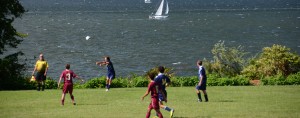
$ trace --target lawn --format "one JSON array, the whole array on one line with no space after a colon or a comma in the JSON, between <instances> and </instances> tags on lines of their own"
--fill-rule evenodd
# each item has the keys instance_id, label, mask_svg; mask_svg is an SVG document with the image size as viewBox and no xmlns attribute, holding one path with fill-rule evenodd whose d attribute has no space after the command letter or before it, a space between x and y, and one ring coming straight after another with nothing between
<instances>
[{"instance_id":1,"label":"lawn","mask_svg":"<svg viewBox=\"0 0 300 118\"><path fill-rule=\"evenodd\" d=\"M47 90L43 92L33 91L35 90L11 91L0 91L0 118L20 117L25 118L41 117L42 118L64 117L68 118L81 117L89 117L106 118L113 117L118 118L122 117L129 118L141 118L145 117L146 111L150 100L149 96L142 102L140 98L146 90L146 88L112 88L109 92L105 92L105 89L75 89L74 94L77 105L73 107L69 95L66 96L65 105L63 106L60 105L61 90ZM232 86L212 87L208 86L207 90L210 102L206 102L198 103L194 88L195 87L173 87L167 88L168 94L168 101L167 105L175 109L174 118L228 118L237 117L249 118L258 117L263 118L267 117L271 118L282 117L286 117L291 118L296 117L300 117L300 86L240 86L236 87ZM169 113L161 109L162 112L165 117L169 117ZM152 116L154 115L154 111L152 111Z\"/></svg>"}]
</instances>

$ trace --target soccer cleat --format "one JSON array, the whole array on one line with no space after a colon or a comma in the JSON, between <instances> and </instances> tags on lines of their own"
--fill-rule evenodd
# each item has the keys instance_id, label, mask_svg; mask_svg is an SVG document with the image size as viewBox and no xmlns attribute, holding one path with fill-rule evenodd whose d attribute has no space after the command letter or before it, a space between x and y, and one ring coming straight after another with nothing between
<instances>
[{"instance_id":1,"label":"soccer cleat","mask_svg":"<svg viewBox=\"0 0 300 118\"><path fill-rule=\"evenodd\" d=\"M173 115L175 110L173 108L170 112L170 118L173 118Z\"/></svg>"},{"instance_id":2,"label":"soccer cleat","mask_svg":"<svg viewBox=\"0 0 300 118\"><path fill-rule=\"evenodd\" d=\"M76 105L76 103L73 103L73 105Z\"/></svg>"},{"instance_id":3,"label":"soccer cleat","mask_svg":"<svg viewBox=\"0 0 300 118\"><path fill-rule=\"evenodd\" d=\"M110 90L106 89L106 93L107 92Z\"/></svg>"},{"instance_id":4,"label":"soccer cleat","mask_svg":"<svg viewBox=\"0 0 300 118\"><path fill-rule=\"evenodd\" d=\"M202 100L200 99L198 99L198 102L202 102Z\"/></svg>"}]
</instances>

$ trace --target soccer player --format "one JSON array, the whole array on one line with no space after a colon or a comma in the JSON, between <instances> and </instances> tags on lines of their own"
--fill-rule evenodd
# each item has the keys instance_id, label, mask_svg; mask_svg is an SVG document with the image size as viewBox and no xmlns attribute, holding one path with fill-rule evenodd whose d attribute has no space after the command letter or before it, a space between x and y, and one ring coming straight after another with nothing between
<instances>
[{"instance_id":1,"label":"soccer player","mask_svg":"<svg viewBox=\"0 0 300 118\"><path fill-rule=\"evenodd\" d=\"M170 112L170 118L172 118L175 110L167 106L165 106L163 105L163 101L167 102L167 93L166 88L171 82L168 76L164 75L165 68L163 66L159 66L158 68L159 72L158 76L154 79L155 82L160 85L162 89L161 93L159 90L158 94L159 92L159 102L160 108L161 108L169 112ZM165 97L162 96L165 95Z\"/></svg>"},{"instance_id":2,"label":"soccer player","mask_svg":"<svg viewBox=\"0 0 300 118\"><path fill-rule=\"evenodd\" d=\"M146 113L146 118L149 118L151 113L151 110L154 109L155 109L156 113L159 117L159 118L163 118L163 116L161 112L160 112L158 96L158 91L161 91L161 89L158 84L153 81L155 76L153 73L149 73L148 76L149 80L150 78L150 83L148 84L148 88L146 92L142 97L142 99L143 101L145 97L151 92L151 101L148 107L147 114Z\"/></svg>"},{"instance_id":3,"label":"soccer player","mask_svg":"<svg viewBox=\"0 0 300 118\"><path fill-rule=\"evenodd\" d=\"M64 79L63 94L62 92L61 103L61 105L64 105L64 102L66 93L69 93L72 100L73 105L76 105L74 97L72 93L73 91L73 78L81 79L71 70L70 69L70 64L66 64L66 68L62 73L59 80L58 84L58 88L60 87L60 83L62 78ZM81 81L84 81L82 78Z\"/></svg>"},{"instance_id":4,"label":"soccer player","mask_svg":"<svg viewBox=\"0 0 300 118\"><path fill-rule=\"evenodd\" d=\"M43 54L40 54L39 57L39 61L38 59L35 65L35 67L32 73L32 75L33 77L36 70L37 72L35 76L36 81L37 80L38 85L37 89L39 92L42 85L42 91L44 91L45 86L45 82L48 69L48 64L46 60L44 58Z\"/></svg>"},{"instance_id":5,"label":"soccer player","mask_svg":"<svg viewBox=\"0 0 300 118\"><path fill-rule=\"evenodd\" d=\"M106 56L105 58L104 56L104 61L98 62L96 62L96 65L103 66L101 65L106 65L107 69L107 73L106 84L106 91L109 91L112 80L115 78L115 71L113 65L114 64L110 61L110 57Z\"/></svg>"},{"instance_id":6,"label":"soccer player","mask_svg":"<svg viewBox=\"0 0 300 118\"><path fill-rule=\"evenodd\" d=\"M199 69L198 74L199 74L198 78L199 76L199 82L197 86L196 87L196 92L198 96L198 102L202 102L200 90L203 92L205 98L205 102L208 102L208 98L206 90L206 83L207 79L205 69L202 65L202 61L200 60L198 60L197 63L197 65Z\"/></svg>"}]
</instances>

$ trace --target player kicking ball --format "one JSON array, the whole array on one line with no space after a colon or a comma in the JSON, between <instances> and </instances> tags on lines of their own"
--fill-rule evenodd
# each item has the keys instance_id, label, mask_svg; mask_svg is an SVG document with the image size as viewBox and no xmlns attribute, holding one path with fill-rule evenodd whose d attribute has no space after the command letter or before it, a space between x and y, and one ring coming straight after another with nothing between
<instances>
[{"instance_id":1,"label":"player kicking ball","mask_svg":"<svg viewBox=\"0 0 300 118\"><path fill-rule=\"evenodd\" d=\"M73 91L73 78L81 79L71 70L70 69L70 64L66 64L66 68L62 73L59 80L58 85L58 89L60 86L61 79L64 79L63 94L62 92L61 103L62 107L64 104L65 97L66 93L69 93L72 100L73 105L76 105L74 97L72 93ZM82 78L81 81L84 81Z\"/></svg>"},{"instance_id":2,"label":"player kicking ball","mask_svg":"<svg viewBox=\"0 0 300 118\"><path fill-rule=\"evenodd\" d=\"M146 113L146 118L149 118L151 113L152 108L153 109L155 110L157 115L160 117L158 118L163 118L163 116L161 112L160 111L158 96L158 91L161 91L161 89L158 84L155 83L154 80L155 75L153 73L149 73L148 76L149 80L150 78L150 83L148 84L148 88L146 92L142 97L141 99L144 100L144 99L151 91L151 101L148 107L147 114Z\"/></svg>"},{"instance_id":3,"label":"player kicking ball","mask_svg":"<svg viewBox=\"0 0 300 118\"><path fill-rule=\"evenodd\" d=\"M107 73L106 84L106 92L109 91L112 80L115 78L115 71L113 65L114 64L110 61L110 57L106 56L105 58L104 56L104 61L98 62L96 62L96 65L103 66L101 65L106 65L107 69Z\"/></svg>"}]
</instances>

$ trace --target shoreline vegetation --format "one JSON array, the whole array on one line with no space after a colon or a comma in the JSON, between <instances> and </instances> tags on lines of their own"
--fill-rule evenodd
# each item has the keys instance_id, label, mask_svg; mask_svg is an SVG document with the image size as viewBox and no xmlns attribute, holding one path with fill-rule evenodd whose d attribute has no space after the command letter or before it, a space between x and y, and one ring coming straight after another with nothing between
<instances>
[{"instance_id":1,"label":"shoreline vegetation","mask_svg":"<svg viewBox=\"0 0 300 118\"><path fill-rule=\"evenodd\" d=\"M242 46L234 47L226 47L223 40L215 44L212 50L213 60L209 60L203 59L204 64L203 64L206 69L207 75L208 75L207 86L236 86L269 85L300 85L300 56L296 53L292 53L289 48L279 45L274 44L273 46L263 48L262 52L256 56L246 60L245 55L248 53L244 51ZM143 87L147 87L148 81L145 75L140 75L132 74L126 77L118 77L112 81L111 88L126 88ZM0 83L1 85L0 90L25 90L36 89L36 81L30 81L30 77L18 77L20 78L8 79ZM166 74L170 77L172 82L170 86L173 87L184 87L195 86L199 81L197 76L176 76L172 69L172 68L165 67L166 69ZM101 88L105 87L105 76L100 77L90 78L83 83L75 81L74 88L78 88L83 89L88 88ZM48 77L46 81L46 89L57 89L57 80L52 78ZM158 74L157 66L145 73L153 73Z\"/></svg>"}]
</instances>

